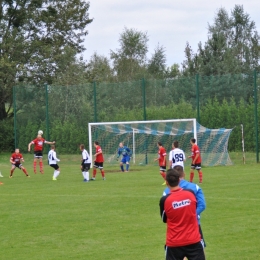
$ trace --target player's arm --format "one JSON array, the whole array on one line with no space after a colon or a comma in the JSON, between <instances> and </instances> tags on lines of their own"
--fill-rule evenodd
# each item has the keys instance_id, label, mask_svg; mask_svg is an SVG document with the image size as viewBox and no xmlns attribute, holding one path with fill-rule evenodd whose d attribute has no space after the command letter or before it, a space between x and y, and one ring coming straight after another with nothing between
<instances>
[{"instance_id":1,"label":"player's arm","mask_svg":"<svg viewBox=\"0 0 260 260\"><path fill-rule=\"evenodd\" d=\"M13 157L10 158L10 163L13 164L15 164L14 160L13 162Z\"/></svg>"},{"instance_id":2,"label":"player's arm","mask_svg":"<svg viewBox=\"0 0 260 260\"><path fill-rule=\"evenodd\" d=\"M199 156L199 152L197 152L192 162L192 164L195 164L196 161Z\"/></svg>"},{"instance_id":3,"label":"player's arm","mask_svg":"<svg viewBox=\"0 0 260 260\"><path fill-rule=\"evenodd\" d=\"M197 204L197 210L196 208L197 215L199 215L205 210L206 206L205 198L203 193L200 187L198 185L197 188L198 189L196 194Z\"/></svg>"},{"instance_id":4,"label":"player's arm","mask_svg":"<svg viewBox=\"0 0 260 260\"><path fill-rule=\"evenodd\" d=\"M167 223L167 217L164 209L164 205L165 201L168 196L163 196L160 200L159 204L160 210L160 215L162 219L163 222L166 223Z\"/></svg>"},{"instance_id":5,"label":"player's arm","mask_svg":"<svg viewBox=\"0 0 260 260\"><path fill-rule=\"evenodd\" d=\"M172 151L170 151L169 156L169 167L171 170L172 164Z\"/></svg>"},{"instance_id":6,"label":"player's arm","mask_svg":"<svg viewBox=\"0 0 260 260\"><path fill-rule=\"evenodd\" d=\"M56 161L60 161L61 160L57 158L56 153L56 152L53 153L53 157Z\"/></svg>"},{"instance_id":7,"label":"player's arm","mask_svg":"<svg viewBox=\"0 0 260 260\"><path fill-rule=\"evenodd\" d=\"M55 144L55 141L49 142L51 141L44 141L45 144L52 144L50 145Z\"/></svg>"},{"instance_id":8,"label":"player's arm","mask_svg":"<svg viewBox=\"0 0 260 260\"><path fill-rule=\"evenodd\" d=\"M132 156L132 152L130 148L127 147L126 150L129 156L131 157Z\"/></svg>"},{"instance_id":9,"label":"player's arm","mask_svg":"<svg viewBox=\"0 0 260 260\"><path fill-rule=\"evenodd\" d=\"M119 148L118 147L117 155L117 159L120 157L121 153L121 149Z\"/></svg>"},{"instance_id":10,"label":"player's arm","mask_svg":"<svg viewBox=\"0 0 260 260\"><path fill-rule=\"evenodd\" d=\"M28 144L28 150L30 153L31 145L35 143L31 142Z\"/></svg>"},{"instance_id":11,"label":"player's arm","mask_svg":"<svg viewBox=\"0 0 260 260\"><path fill-rule=\"evenodd\" d=\"M164 156L164 166L166 166L166 154L167 156L166 152L163 156Z\"/></svg>"}]
</instances>

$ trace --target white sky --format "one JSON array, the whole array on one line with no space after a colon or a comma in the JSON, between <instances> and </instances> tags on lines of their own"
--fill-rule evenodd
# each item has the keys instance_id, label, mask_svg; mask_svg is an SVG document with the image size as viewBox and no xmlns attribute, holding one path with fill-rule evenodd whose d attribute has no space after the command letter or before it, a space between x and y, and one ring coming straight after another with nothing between
<instances>
[{"instance_id":1,"label":"white sky","mask_svg":"<svg viewBox=\"0 0 260 260\"><path fill-rule=\"evenodd\" d=\"M184 54L184 50L187 40L195 53L200 40L203 44L207 39L208 23L212 25L216 13L219 8L224 7L229 13L233 9L235 5L243 5L244 11L250 15L251 20L255 22L257 30L260 35L260 0L225 0L214 1L210 0L136 0L129 1L122 0L90 0L89 17L95 19L88 27L89 34L86 36L85 45L87 49L84 53L83 58L88 61L95 51L100 55L110 58L110 50L115 50L119 48L118 40L125 27L129 28L133 28L139 31L147 32L149 39L148 45L149 49L148 58L150 58L154 50L157 45L164 46L167 59L167 65L170 66L174 63L181 64L185 58Z\"/></svg>"}]
</instances>

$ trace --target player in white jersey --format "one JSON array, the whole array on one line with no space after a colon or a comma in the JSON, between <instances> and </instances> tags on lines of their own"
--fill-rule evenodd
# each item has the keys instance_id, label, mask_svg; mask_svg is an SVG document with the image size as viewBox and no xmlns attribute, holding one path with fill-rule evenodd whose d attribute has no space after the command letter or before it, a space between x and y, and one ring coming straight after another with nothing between
<instances>
[{"instance_id":1,"label":"player in white jersey","mask_svg":"<svg viewBox=\"0 0 260 260\"><path fill-rule=\"evenodd\" d=\"M178 141L174 141L172 145L172 149L169 154L169 168L173 168L177 165L179 165L183 167L184 170L184 163L186 159L184 151L178 148L179 144Z\"/></svg>"},{"instance_id":2,"label":"player in white jersey","mask_svg":"<svg viewBox=\"0 0 260 260\"><path fill-rule=\"evenodd\" d=\"M52 180L56 181L58 176L60 173L60 169L57 163L58 162L60 161L57 157L55 149L55 146L53 145L51 145L51 149L48 154L48 160L49 164L53 169L54 167L54 172Z\"/></svg>"},{"instance_id":3,"label":"player in white jersey","mask_svg":"<svg viewBox=\"0 0 260 260\"><path fill-rule=\"evenodd\" d=\"M82 158L81 169L84 180L83 178L84 183L85 182L89 182L89 171L91 164L91 159L88 152L85 148L84 144L81 144L80 147L80 149L82 153Z\"/></svg>"}]
</instances>

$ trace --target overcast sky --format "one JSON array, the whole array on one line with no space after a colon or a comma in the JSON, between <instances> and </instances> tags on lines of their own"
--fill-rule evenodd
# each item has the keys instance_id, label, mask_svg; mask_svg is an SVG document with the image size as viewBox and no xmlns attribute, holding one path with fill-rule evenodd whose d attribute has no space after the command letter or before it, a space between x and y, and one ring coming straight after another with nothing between
<instances>
[{"instance_id":1,"label":"overcast sky","mask_svg":"<svg viewBox=\"0 0 260 260\"><path fill-rule=\"evenodd\" d=\"M175 63L181 64L184 59L184 49L187 41L189 42L193 50L197 52L197 47L200 40L203 44L207 39L208 23L213 25L213 20L218 9L224 7L230 13L236 4L243 5L244 11L250 15L251 19L255 22L257 30L260 34L260 0L220 0L218 1L204 0L134 0L130 1L122 0L90 0L89 17L95 19L88 27L89 34L86 36L85 45L87 49L84 53L83 58L88 61L94 52L109 57L110 50L115 50L119 48L118 38L125 28L133 28L139 31L147 32L149 39L148 45L149 49L148 58L150 58L157 45L164 46L167 59L167 65L170 66Z\"/></svg>"}]
</instances>

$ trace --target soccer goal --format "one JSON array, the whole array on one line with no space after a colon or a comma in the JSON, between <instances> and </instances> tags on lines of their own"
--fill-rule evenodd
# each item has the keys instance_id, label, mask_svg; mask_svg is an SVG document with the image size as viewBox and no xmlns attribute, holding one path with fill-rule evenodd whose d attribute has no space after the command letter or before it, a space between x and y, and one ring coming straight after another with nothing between
<instances>
[{"instance_id":1,"label":"soccer goal","mask_svg":"<svg viewBox=\"0 0 260 260\"><path fill-rule=\"evenodd\" d=\"M191 147L190 142L190 138L195 138L200 148L203 162L203 165L207 166L220 165L228 165L232 163L228 154L228 140L232 129L207 129L196 122L196 119L192 118L193 119L180 119L164 120L142 121L109 122L93 123L89 123L89 150L91 157L94 148L93 144L94 140L99 142L105 157L105 163L112 164L119 163L116 161L117 155L117 151L119 143L122 142L132 150L132 156L131 163L138 165L153 165L159 163L154 161L157 156L158 149L157 146L157 142L161 141L163 145L168 153L172 148L173 141L178 140L180 149L183 149L187 156L189 156Z\"/></svg>"}]
</instances>

